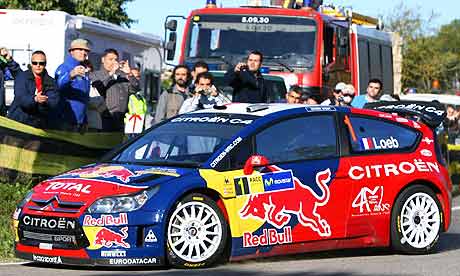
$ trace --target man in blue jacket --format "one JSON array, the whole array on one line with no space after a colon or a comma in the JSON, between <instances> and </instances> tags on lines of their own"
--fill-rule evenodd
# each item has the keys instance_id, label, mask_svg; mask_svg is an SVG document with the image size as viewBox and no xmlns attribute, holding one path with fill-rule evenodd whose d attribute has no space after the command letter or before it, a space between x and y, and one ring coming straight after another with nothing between
<instances>
[{"instance_id":1,"label":"man in blue jacket","mask_svg":"<svg viewBox=\"0 0 460 276\"><path fill-rule=\"evenodd\" d=\"M18 73L22 72L21 68L20 68L19 64L14 61L9 51L5 47L1 47L0 50L0 116L4 116L7 110L6 105L6 100L5 89L4 84L7 72L9 72L14 78Z\"/></svg>"},{"instance_id":2,"label":"man in blue jacket","mask_svg":"<svg viewBox=\"0 0 460 276\"><path fill-rule=\"evenodd\" d=\"M36 51L32 53L30 69L29 70L19 73L15 80L14 89L15 97L8 113L8 117L19 122L39 128L46 128L48 127L47 123L48 113L50 109L56 108L58 101L58 96L55 89L55 82L53 78L49 76L45 68L46 64L46 54L42 51Z\"/></svg>"},{"instance_id":3,"label":"man in blue jacket","mask_svg":"<svg viewBox=\"0 0 460 276\"><path fill-rule=\"evenodd\" d=\"M89 98L90 84L89 71L82 63L88 59L88 55L90 51L89 42L83 39L77 39L72 41L69 50L70 55L66 58L65 62L58 67L56 71L55 76L58 91L61 99L59 112L53 115L55 123L60 129L72 131L84 131L87 124L86 108Z\"/></svg>"}]
</instances>

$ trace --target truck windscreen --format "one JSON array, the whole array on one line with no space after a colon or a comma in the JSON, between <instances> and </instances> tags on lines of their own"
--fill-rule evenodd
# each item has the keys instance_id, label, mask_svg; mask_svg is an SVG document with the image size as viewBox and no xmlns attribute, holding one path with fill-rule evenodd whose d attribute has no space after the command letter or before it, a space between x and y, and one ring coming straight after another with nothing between
<instances>
[{"instance_id":1,"label":"truck windscreen","mask_svg":"<svg viewBox=\"0 0 460 276\"><path fill-rule=\"evenodd\" d=\"M241 59L247 55L248 51L253 50L259 50L265 55L265 64L272 62L283 62L295 67L312 68L314 63L316 31L317 29L316 23L313 19L304 17L237 15L196 15L192 17L189 34L187 41L186 58L199 58L203 59L212 58L222 58ZM233 64L239 60L232 60Z\"/></svg>"}]
</instances>

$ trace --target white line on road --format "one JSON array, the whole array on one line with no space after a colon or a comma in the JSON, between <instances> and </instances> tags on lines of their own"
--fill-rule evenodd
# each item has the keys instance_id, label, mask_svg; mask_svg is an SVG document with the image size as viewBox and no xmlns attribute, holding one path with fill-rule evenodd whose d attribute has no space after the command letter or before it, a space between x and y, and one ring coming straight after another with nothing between
<instances>
[{"instance_id":1,"label":"white line on road","mask_svg":"<svg viewBox=\"0 0 460 276\"><path fill-rule=\"evenodd\" d=\"M455 206L454 208L453 206L451 210L454 211L460 210L460 206Z\"/></svg>"},{"instance_id":2,"label":"white line on road","mask_svg":"<svg viewBox=\"0 0 460 276\"><path fill-rule=\"evenodd\" d=\"M29 262L13 262L9 263L0 263L0 266L8 266L17 265L21 265L31 263Z\"/></svg>"}]
</instances>

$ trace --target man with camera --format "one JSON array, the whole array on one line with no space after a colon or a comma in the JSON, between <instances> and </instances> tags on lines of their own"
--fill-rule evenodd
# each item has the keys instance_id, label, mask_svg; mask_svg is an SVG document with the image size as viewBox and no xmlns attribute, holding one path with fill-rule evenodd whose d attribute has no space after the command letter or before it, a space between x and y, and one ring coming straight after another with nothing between
<instances>
[{"instance_id":1,"label":"man with camera","mask_svg":"<svg viewBox=\"0 0 460 276\"><path fill-rule=\"evenodd\" d=\"M198 74L195 81L195 87L194 96L185 100L180 110L179 109L179 114L190 112L202 109L211 108L215 105L221 105L232 102L230 100L220 93L213 83L214 79L211 73L207 72L203 72Z\"/></svg>"},{"instance_id":2,"label":"man with camera","mask_svg":"<svg viewBox=\"0 0 460 276\"><path fill-rule=\"evenodd\" d=\"M8 70L13 76L14 78L21 70L19 64L14 61L11 55L7 49L1 46L0 51L0 116L2 116L6 115L6 99L4 83L5 79L5 75Z\"/></svg>"},{"instance_id":3,"label":"man with camera","mask_svg":"<svg viewBox=\"0 0 460 276\"><path fill-rule=\"evenodd\" d=\"M55 82L53 78L49 76L45 68L46 66L46 54L42 51L36 51L32 53L30 69L29 70L19 73L16 79L15 78L14 89L15 97L8 113L8 117L19 122L39 128L47 128L48 112L57 106L58 102L58 96L56 89Z\"/></svg>"},{"instance_id":4,"label":"man with camera","mask_svg":"<svg viewBox=\"0 0 460 276\"><path fill-rule=\"evenodd\" d=\"M103 129L108 130L119 131L123 130L124 124L124 117L128 107L128 103L130 92L135 93L139 88L139 82L131 73L131 69L128 61L118 61L119 55L117 50L113 49L106 49L101 59L102 65L101 69L91 74L90 77L92 84L105 99L108 110L108 113L103 113Z\"/></svg>"},{"instance_id":5,"label":"man with camera","mask_svg":"<svg viewBox=\"0 0 460 276\"><path fill-rule=\"evenodd\" d=\"M90 84L89 73L89 69L84 66L84 62L88 59L88 55L90 51L89 42L83 39L76 39L71 42L69 49L69 54L66 58L63 64L58 67L55 74L57 89L61 99L59 108L51 116L52 123L54 127L64 130L81 132L85 131L87 124L86 110L89 99Z\"/></svg>"},{"instance_id":6,"label":"man with camera","mask_svg":"<svg viewBox=\"0 0 460 276\"><path fill-rule=\"evenodd\" d=\"M251 51L248 56L246 62L239 63L234 67L229 69L224 76L226 83L233 88L233 94L232 101L234 102L249 103L266 103L268 100L269 88L260 72L261 64L262 66L263 57L262 53L257 51Z\"/></svg>"}]
</instances>

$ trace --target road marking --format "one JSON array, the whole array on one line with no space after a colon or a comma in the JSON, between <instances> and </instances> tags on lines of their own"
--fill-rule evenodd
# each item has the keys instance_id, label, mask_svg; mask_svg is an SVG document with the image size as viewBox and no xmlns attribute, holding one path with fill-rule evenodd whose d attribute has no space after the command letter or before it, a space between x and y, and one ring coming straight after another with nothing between
<instances>
[{"instance_id":1,"label":"road marking","mask_svg":"<svg viewBox=\"0 0 460 276\"><path fill-rule=\"evenodd\" d=\"M21 265L31 263L29 262L13 262L9 263L0 263L0 266L8 266L17 265Z\"/></svg>"},{"instance_id":2,"label":"road marking","mask_svg":"<svg viewBox=\"0 0 460 276\"><path fill-rule=\"evenodd\" d=\"M451 210L454 211L460 210L460 206L455 206L454 208L453 206Z\"/></svg>"}]
</instances>

